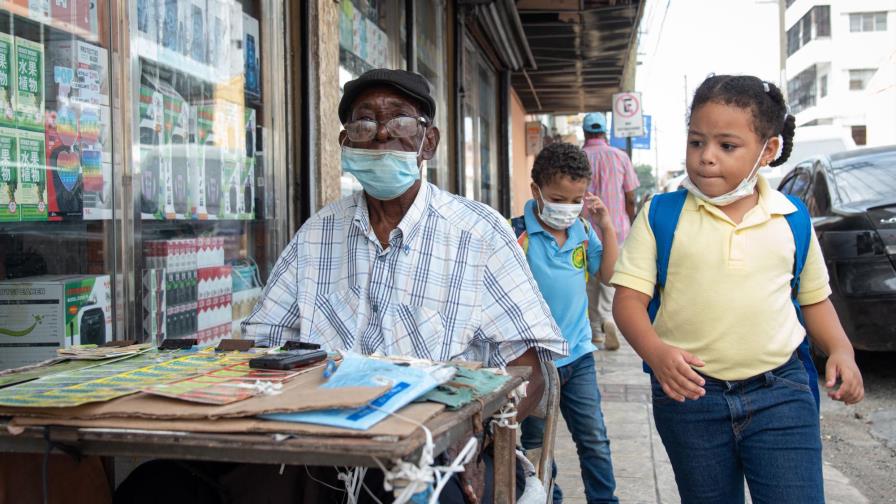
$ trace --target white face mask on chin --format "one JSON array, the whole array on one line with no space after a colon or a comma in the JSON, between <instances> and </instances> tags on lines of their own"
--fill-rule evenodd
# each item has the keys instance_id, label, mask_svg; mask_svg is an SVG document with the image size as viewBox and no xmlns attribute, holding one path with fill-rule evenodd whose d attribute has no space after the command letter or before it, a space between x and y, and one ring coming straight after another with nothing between
<instances>
[{"instance_id":1,"label":"white face mask on chin","mask_svg":"<svg viewBox=\"0 0 896 504\"><path fill-rule=\"evenodd\" d=\"M736 187L732 190L724 194L713 197L708 196L701 191L688 176L683 180L681 185L696 197L706 202L718 207L723 207L731 204L753 194L758 180L759 163L769 140L766 140L749 175Z\"/></svg>"}]
</instances>

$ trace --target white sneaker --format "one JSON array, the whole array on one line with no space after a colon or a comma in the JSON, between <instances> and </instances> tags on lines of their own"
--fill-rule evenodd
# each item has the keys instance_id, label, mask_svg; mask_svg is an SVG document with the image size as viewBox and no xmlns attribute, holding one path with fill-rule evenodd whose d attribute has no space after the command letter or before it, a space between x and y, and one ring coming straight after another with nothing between
<instances>
[{"instance_id":1,"label":"white sneaker","mask_svg":"<svg viewBox=\"0 0 896 504\"><path fill-rule=\"evenodd\" d=\"M603 332L605 337L604 349L610 351L614 351L619 349L620 345L618 338L618 330L614 322L610 321L605 321L602 325Z\"/></svg>"}]
</instances>

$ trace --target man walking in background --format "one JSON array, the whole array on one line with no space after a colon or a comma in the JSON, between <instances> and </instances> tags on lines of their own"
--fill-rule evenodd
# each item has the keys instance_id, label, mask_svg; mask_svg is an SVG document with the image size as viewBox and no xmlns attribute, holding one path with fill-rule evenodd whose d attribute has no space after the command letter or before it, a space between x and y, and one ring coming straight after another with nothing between
<instances>
[{"instance_id":1,"label":"man walking in background","mask_svg":"<svg viewBox=\"0 0 896 504\"><path fill-rule=\"evenodd\" d=\"M592 169L592 178L590 192L600 198L608 209L616 231L618 244L622 247L635 215L635 197L634 190L640 185L631 161L625 152L609 145L607 138L606 118L603 113L593 112L586 114L583 123L585 142L584 149ZM612 302L615 288L602 283L597 275L591 277L588 286L589 307L588 311L592 332L592 341L596 344L602 344L605 350L615 350L619 348L618 331L612 316ZM600 229L592 223L602 241Z\"/></svg>"}]
</instances>

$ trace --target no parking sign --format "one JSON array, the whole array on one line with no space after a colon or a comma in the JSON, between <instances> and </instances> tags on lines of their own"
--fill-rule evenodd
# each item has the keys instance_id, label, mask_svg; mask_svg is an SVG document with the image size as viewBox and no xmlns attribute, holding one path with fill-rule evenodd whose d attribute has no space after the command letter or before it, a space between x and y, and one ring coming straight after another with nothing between
<instances>
[{"instance_id":1,"label":"no parking sign","mask_svg":"<svg viewBox=\"0 0 896 504\"><path fill-rule=\"evenodd\" d=\"M625 92L613 94L613 124L614 136L623 138L629 137L644 136L643 113L641 103L641 94L636 92Z\"/></svg>"}]
</instances>

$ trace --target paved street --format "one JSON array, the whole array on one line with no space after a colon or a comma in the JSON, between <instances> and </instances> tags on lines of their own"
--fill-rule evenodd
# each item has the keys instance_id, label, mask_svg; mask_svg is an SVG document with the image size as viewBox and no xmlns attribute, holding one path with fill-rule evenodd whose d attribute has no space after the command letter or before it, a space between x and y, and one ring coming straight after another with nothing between
<instances>
[{"instance_id":1,"label":"paved street","mask_svg":"<svg viewBox=\"0 0 896 504\"><path fill-rule=\"evenodd\" d=\"M610 438L617 483L617 495L623 504L663 504L679 502L674 475L652 419L648 378L641 370L641 361L630 347L622 340L622 348L616 352L598 352L596 356L604 413ZM585 504L584 489L580 478L575 447L561 419L556 448L556 455L559 467L558 481L565 493L564 502L568 504ZM827 503L846 504L861 504L870 502L852 484L849 479L831 465L824 463Z\"/></svg>"}]
</instances>

